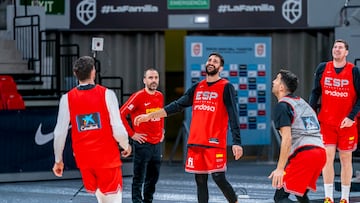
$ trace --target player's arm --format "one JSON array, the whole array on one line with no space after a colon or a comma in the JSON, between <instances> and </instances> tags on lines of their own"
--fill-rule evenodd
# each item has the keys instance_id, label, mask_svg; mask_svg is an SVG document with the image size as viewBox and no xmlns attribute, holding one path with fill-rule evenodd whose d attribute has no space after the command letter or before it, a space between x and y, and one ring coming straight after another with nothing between
<instances>
[{"instance_id":1,"label":"player's arm","mask_svg":"<svg viewBox=\"0 0 360 203\"><path fill-rule=\"evenodd\" d=\"M274 170L270 176L272 179L272 185L274 188L278 188L282 187L283 183L283 179L285 167L287 162L291 147L291 127L289 126L284 126L279 129L279 133L280 133L282 139L281 140L280 153L279 158L276 169Z\"/></svg>"},{"instance_id":2,"label":"player's arm","mask_svg":"<svg viewBox=\"0 0 360 203\"><path fill-rule=\"evenodd\" d=\"M187 107L191 106L193 102L193 98L195 89L197 85L198 84L196 84L189 89L188 89L184 95L177 100L174 101L164 107L164 108L154 112L147 114L138 115L134 120L134 125L139 125L140 123L149 121L150 119L161 118L162 118L181 112Z\"/></svg>"},{"instance_id":3,"label":"player's arm","mask_svg":"<svg viewBox=\"0 0 360 203\"><path fill-rule=\"evenodd\" d=\"M236 105L237 104L237 100L235 90L232 84L231 83L227 83L224 88L223 100L227 110L229 119L230 126L233 142L232 150L235 160L237 160L241 158L243 154L243 149L241 146L240 128L239 123L238 113Z\"/></svg>"},{"instance_id":4,"label":"player's arm","mask_svg":"<svg viewBox=\"0 0 360 203\"><path fill-rule=\"evenodd\" d=\"M224 89L223 100L227 110L229 119L229 123L233 140L233 144L236 145L241 145L240 129L238 113L236 103L237 105L235 89L231 83L227 83Z\"/></svg>"},{"instance_id":5,"label":"player's arm","mask_svg":"<svg viewBox=\"0 0 360 203\"><path fill-rule=\"evenodd\" d=\"M120 116L123 123L127 131L129 136L131 137L136 133L130 125L127 118L136 108L137 104L136 103L137 94L135 93L133 94L132 94L128 100L121 106L120 111Z\"/></svg>"},{"instance_id":6,"label":"player's arm","mask_svg":"<svg viewBox=\"0 0 360 203\"><path fill-rule=\"evenodd\" d=\"M349 113L348 118L352 120L353 122L355 119L360 110L360 68L356 67L354 67L353 70L353 77L354 85L357 97L357 100L354 106L353 107L352 111Z\"/></svg>"},{"instance_id":7,"label":"player's arm","mask_svg":"<svg viewBox=\"0 0 360 203\"><path fill-rule=\"evenodd\" d=\"M281 135L280 153L276 169L270 174L269 178L272 178L272 186L276 188L282 187L283 183L284 170L290 153L291 147L291 140L292 142L291 133L291 122L293 118L293 111L292 109L287 103L283 102L279 102L275 107L273 117L273 119L275 126L279 131L280 137Z\"/></svg>"},{"instance_id":8,"label":"player's arm","mask_svg":"<svg viewBox=\"0 0 360 203\"><path fill-rule=\"evenodd\" d=\"M162 136L160 142L164 142L163 141L165 137L165 121L164 117L162 118L161 119L161 124L162 132ZM164 107L164 97L162 93L161 94L161 99L162 97L161 102L161 107Z\"/></svg>"},{"instance_id":9,"label":"player's arm","mask_svg":"<svg viewBox=\"0 0 360 203\"><path fill-rule=\"evenodd\" d=\"M57 123L54 130L54 148L55 162L53 167L53 171L56 176L61 177L63 173L64 166L63 159L63 152L65 145L68 132L68 129L70 121L70 115L68 103L68 98L67 94L65 94L60 98L59 108L58 112Z\"/></svg>"},{"instance_id":10,"label":"player's arm","mask_svg":"<svg viewBox=\"0 0 360 203\"><path fill-rule=\"evenodd\" d=\"M107 89L105 93L105 99L110 119L110 124L112 128L113 137L125 151L126 152L131 152L131 148L129 144L128 135L126 130L120 117L119 110L119 106L117 98L115 94L112 90Z\"/></svg>"},{"instance_id":11,"label":"player's arm","mask_svg":"<svg viewBox=\"0 0 360 203\"><path fill-rule=\"evenodd\" d=\"M319 105L318 103L321 95L322 90L321 87L321 78L323 73L326 66L326 64L325 62L318 64L316 71L314 75L314 82L313 87L309 100L309 104L313 109L316 113L317 111L318 113Z\"/></svg>"},{"instance_id":12,"label":"player's arm","mask_svg":"<svg viewBox=\"0 0 360 203\"><path fill-rule=\"evenodd\" d=\"M360 89L359 84L360 86L360 73L359 68L355 67L354 67L352 71L353 76L353 80L355 91L357 96L355 97L357 98L355 103L352 109L348 115L342 121L340 125L340 128L350 127L354 125L355 121L355 117L356 117L360 109L360 93L359 95L360 90L358 89Z\"/></svg>"},{"instance_id":13,"label":"player's arm","mask_svg":"<svg viewBox=\"0 0 360 203\"><path fill-rule=\"evenodd\" d=\"M134 121L134 125L135 125L139 126L138 125L143 122L147 122L151 119L154 119L167 117L167 114L163 107L162 109L156 111L151 113L146 114L142 114L135 117Z\"/></svg>"},{"instance_id":14,"label":"player's arm","mask_svg":"<svg viewBox=\"0 0 360 203\"><path fill-rule=\"evenodd\" d=\"M164 108L167 115L168 116L184 111L184 109L193 105L193 100L196 87L197 87L198 83L195 84L185 92L183 96L167 105Z\"/></svg>"}]
</instances>

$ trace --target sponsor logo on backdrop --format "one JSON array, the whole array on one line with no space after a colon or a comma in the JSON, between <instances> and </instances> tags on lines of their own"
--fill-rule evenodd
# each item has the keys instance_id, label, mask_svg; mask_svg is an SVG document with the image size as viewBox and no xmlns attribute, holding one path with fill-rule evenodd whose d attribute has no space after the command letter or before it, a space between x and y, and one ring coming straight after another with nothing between
<instances>
[{"instance_id":1,"label":"sponsor logo on backdrop","mask_svg":"<svg viewBox=\"0 0 360 203\"><path fill-rule=\"evenodd\" d=\"M46 133L45 135L42 131L42 123L40 123L38 128L35 134L35 143L38 145L44 145L49 142L54 138L54 132ZM68 129L72 128L71 127L71 125L70 125Z\"/></svg>"},{"instance_id":2,"label":"sponsor logo on backdrop","mask_svg":"<svg viewBox=\"0 0 360 203\"><path fill-rule=\"evenodd\" d=\"M282 8L282 15L286 21L287 20L289 23L293 24L301 18L302 14L302 0L287 0L283 3Z\"/></svg>"},{"instance_id":3,"label":"sponsor logo on backdrop","mask_svg":"<svg viewBox=\"0 0 360 203\"><path fill-rule=\"evenodd\" d=\"M43 145L51 141L54 137L54 133L52 132L45 134L43 134L41 128L42 130L42 124L41 122L36 132L35 137L35 143L38 145Z\"/></svg>"},{"instance_id":4,"label":"sponsor logo on backdrop","mask_svg":"<svg viewBox=\"0 0 360 203\"><path fill-rule=\"evenodd\" d=\"M91 23L96 17L96 0L82 0L76 7L76 15L78 20L85 25L87 25Z\"/></svg>"}]
</instances>

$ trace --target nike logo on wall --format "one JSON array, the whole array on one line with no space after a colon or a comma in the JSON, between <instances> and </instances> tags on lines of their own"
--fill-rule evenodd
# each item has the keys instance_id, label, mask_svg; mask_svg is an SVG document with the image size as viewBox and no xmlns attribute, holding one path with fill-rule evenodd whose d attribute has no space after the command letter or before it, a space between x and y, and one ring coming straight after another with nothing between
<instances>
[{"instance_id":1,"label":"nike logo on wall","mask_svg":"<svg viewBox=\"0 0 360 203\"><path fill-rule=\"evenodd\" d=\"M38 145L43 145L51 141L54 137L54 132L46 133L48 134L43 134L41 128L42 128L42 124L41 122L36 132L35 137L35 143ZM71 126L71 124L69 127L70 130Z\"/></svg>"},{"instance_id":2,"label":"nike logo on wall","mask_svg":"<svg viewBox=\"0 0 360 203\"><path fill-rule=\"evenodd\" d=\"M42 124L41 122L36 132L35 137L35 143L38 145L43 145L49 142L54 138L54 134L53 132L45 134L43 134L41 130Z\"/></svg>"}]
</instances>

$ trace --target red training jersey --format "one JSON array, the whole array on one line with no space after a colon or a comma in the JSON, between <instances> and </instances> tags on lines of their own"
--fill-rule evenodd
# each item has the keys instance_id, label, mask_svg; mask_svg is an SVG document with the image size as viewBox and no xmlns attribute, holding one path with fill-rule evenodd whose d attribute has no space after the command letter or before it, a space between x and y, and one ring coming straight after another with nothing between
<instances>
[{"instance_id":1,"label":"red training jersey","mask_svg":"<svg viewBox=\"0 0 360 203\"><path fill-rule=\"evenodd\" d=\"M357 99L356 91L354 86L353 79L352 70L354 66L353 64L348 62L345 66L343 70L338 74L336 73L332 60L326 64L320 83L322 91L321 106L319 114L319 121L327 124L336 126L340 126L341 122L349 113L352 109Z\"/></svg>"},{"instance_id":2,"label":"red training jersey","mask_svg":"<svg viewBox=\"0 0 360 203\"><path fill-rule=\"evenodd\" d=\"M192 144L199 145L217 147L222 148L226 148L227 133L228 125L228 114L223 99L223 95L225 86L229 81L222 79L214 83L209 86L205 80L201 81L197 86L195 90L194 95L192 109L192 118L189 136L188 140L188 144Z\"/></svg>"},{"instance_id":3,"label":"red training jersey","mask_svg":"<svg viewBox=\"0 0 360 203\"><path fill-rule=\"evenodd\" d=\"M76 162L79 168L112 168L120 166L121 164L119 147L117 141L114 139L110 122L109 112L106 105L105 96L106 88L97 84L94 88L87 90L80 90L74 88L68 92L68 100L70 115L70 120L72 127L72 146Z\"/></svg>"},{"instance_id":4,"label":"red training jersey","mask_svg":"<svg viewBox=\"0 0 360 203\"><path fill-rule=\"evenodd\" d=\"M153 94L149 94L145 89L145 88L131 95L131 96L120 109L120 115L123 123L130 137L132 137L135 132L141 134L146 134L146 142L153 144L159 143L163 135L164 123L164 118L151 119L150 121L141 123L141 124L137 126L133 125L135 117L141 114L146 114L162 109L164 105L164 99L163 94L159 91L157 91ZM131 127L127 119L127 115L130 115L132 125Z\"/></svg>"}]
</instances>

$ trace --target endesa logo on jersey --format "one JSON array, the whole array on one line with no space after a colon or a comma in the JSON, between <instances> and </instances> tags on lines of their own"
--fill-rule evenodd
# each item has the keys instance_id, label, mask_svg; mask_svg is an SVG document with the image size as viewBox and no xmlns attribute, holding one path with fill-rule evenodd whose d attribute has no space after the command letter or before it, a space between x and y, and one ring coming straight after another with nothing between
<instances>
[{"instance_id":1,"label":"endesa logo on jersey","mask_svg":"<svg viewBox=\"0 0 360 203\"><path fill-rule=\"evenodd\" d=\"M218 94L217 92L203 91L199 91L197 92L196 93L195 100L193 110L208 111L215 112L216 108L213 102L211 102L218 98Z\"/></svg>"}]
</instances>

